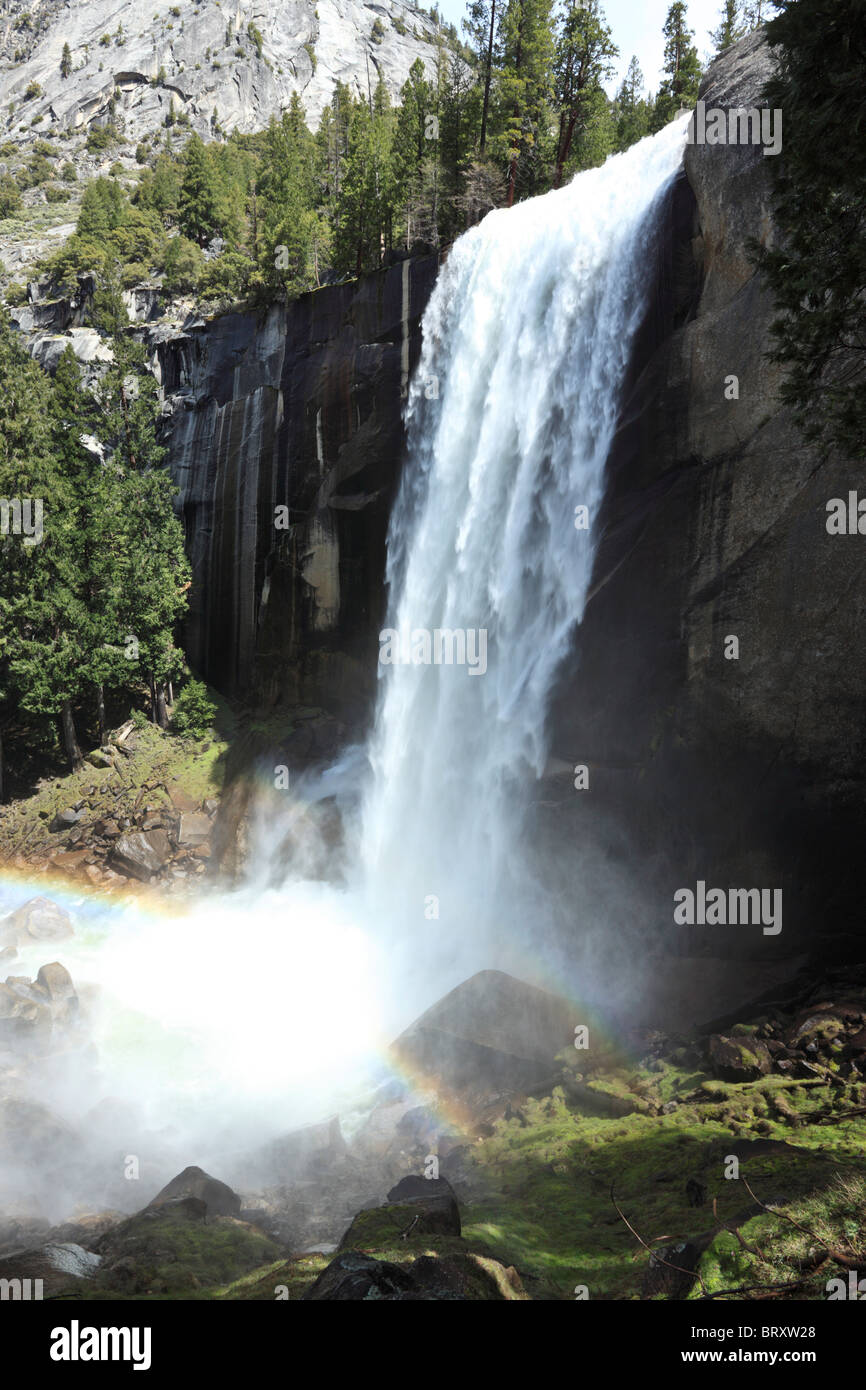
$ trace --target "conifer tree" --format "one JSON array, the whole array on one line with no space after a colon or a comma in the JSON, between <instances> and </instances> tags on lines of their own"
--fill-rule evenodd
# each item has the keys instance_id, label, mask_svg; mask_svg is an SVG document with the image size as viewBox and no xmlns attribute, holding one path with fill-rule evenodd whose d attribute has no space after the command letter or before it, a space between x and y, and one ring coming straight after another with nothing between
<instances>
[{"instance_id":1,"label":"conifer tree","mask_svg":"<svg viewBox=\"0 0 866 1390\"><path fill-rule=\"evenodd\" d=\"M559 110L559 126L553 182L555 188L560 186L564 167L570 156L574 139L585 136L593 119L606 114L607 101L601 85L613 72L613 60L619 53L598 0L568 0L556 46L555 77L555 100Z\"/></svg>"},{"instance_id":2,"label":"conifer tree","mask_svg":"<svg viewBox=\"0 0 866 1390\"><path fill-rule=\"evenodd\" d=\"M694 35L687 25L687 7L683 0L677 0L670 7L663 30L665 36L664 63L665 76L658 93L653 117L653 128L658 130L671 121L681 108L692 106L697 100L701 77L701 65L693 41Z\"/></svg>"}]
</instances>

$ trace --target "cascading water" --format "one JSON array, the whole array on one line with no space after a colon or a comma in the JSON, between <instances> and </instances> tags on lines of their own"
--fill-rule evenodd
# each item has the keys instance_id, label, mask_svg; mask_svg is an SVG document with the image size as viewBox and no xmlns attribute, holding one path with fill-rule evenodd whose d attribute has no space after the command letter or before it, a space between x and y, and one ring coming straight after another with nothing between
<instances>
[{"instance_id":1,"label":"cascading water","mask_svg":"<svg viewBox=\"0 0 866 1390\"><path fill-rule=\"evenodd\" d=\"M459 977L481 967L515 968L533 930L543 940L547 895L527 871L521 841L531 784L545 769L547 708L554 680L584 611L592 564L591 534L574 526L578 507L595 517L634 333L646 308L648 255L657 229L657 208L680 164L686 131L682 121L551 194L488 216L452 247L424 319L424 348L408 403L409 455L389 539L390 625L396 633L395 664L383 665L380 701L366 761L369 769L344 887L300 881L264 889L260 877L231 896L208 897L178 919L68 900L81 922L75 938L56 953L88 997L99 1063L84 1076L50 1066L39 1076L40 1099L71 1123L100 1132L88 1108L107 1094L136 1106L122 1135L114 1122L110 1143L125 1153L157 1150L163 1179L188 1161L207 1164L270 1133L329 1112L361 1063ZM467 637L473 664L412 664L412 650L442 631ZM12 1175L22 1194L37 1184L35 1150ZM36 972L45 955L36 948L16 961L16 973ZM22 885L5 885L8 907L30 895ZM331 793L340 769L311 790L313 796Z\"/></svg>"},{"instance_id":2,"label":"cascading water","mask_svg":"<svg viewBox=\"0 0 866 1390\"><path fill-rule=\"evenodd\" d=\"M681 161L685 125L679 122L597 169L578 175L567 188L490 215L452 247L425 315L423 352L408 401L409 461L390 531L388 577L391 593L389 624L403 646L402 663L384 666L382 695L371 750L374 780L364 819L363 864L379 913L404 921L402 944L417 968L422 938L427 938L428 968L446 965L450 945L455 973L487 964L544 912L544 893L528 878L519 847L529 782L542 774L547 756L546 722L552 685L584 610L592 566L591 532L578 526L595 518L635 331L646 309L648 256L657 228L656 208ZM438 630L475 636L475 659L486 643L486 671L456 664L411 664L413 631L420 659L427 657L423 633ZM416 929L425 912L438 913L426 933Z\"/></svg>"}]
</instances>

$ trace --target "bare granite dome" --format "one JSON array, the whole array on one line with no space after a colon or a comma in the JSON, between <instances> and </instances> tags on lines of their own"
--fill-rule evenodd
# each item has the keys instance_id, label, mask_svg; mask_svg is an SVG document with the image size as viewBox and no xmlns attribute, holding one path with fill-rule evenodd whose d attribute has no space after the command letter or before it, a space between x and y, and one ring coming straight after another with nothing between
<instances>
[{"instance_id":1,"label":"bare granite dome","mask_svg":"<svg viewBox=\"0 0 866 1390\"><path fill-rule=\"evenodd\" d=\"M172 103L203 136L209 132L215 110L222 131L254 132L289 104L293 92L299 92L311 127L315 127L338 79L363 94L383 76L393 99L397 96L413 62L420 57L431 71L436 57L437 25L430 16L399 0L243 0L172 3L157 0L0 0L0 104L4 117L3 139L24 141L52 126L74 131L107 117L112 99L127 139L137 140L161 127ZM62 76L63 49L68 42L72 69Z\"/></svg>"}]
</instances>

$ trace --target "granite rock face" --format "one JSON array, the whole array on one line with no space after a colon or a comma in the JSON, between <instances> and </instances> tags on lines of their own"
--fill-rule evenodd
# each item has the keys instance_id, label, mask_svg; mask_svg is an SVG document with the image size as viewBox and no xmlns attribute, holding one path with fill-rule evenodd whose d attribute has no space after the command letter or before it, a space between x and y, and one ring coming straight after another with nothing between
<instances>
[{"instance_id":1,"label":"granite rock face","mask_svg":"<svg viewBox=\"0 0 866 1390\"><path fill-rule=\"evenodd\" d=\"M154 349L166 403L170 467L177 483L194 576L186 638L189 659L214 685L230 694L255 694L265 705L282 698L320 703L351 714L375 686L378 621L383 609L386 526L403 456L402 408L408 378L420 352L420 318L436 277L437 255L403 261L353 283L323 289L260 313L231 314L158 340Z\"/></svg>"},{"instance_id":2,"label":"granite rock face","mask_svg":"<svg viewBox=\"0 0 866 1390\"><path fill-rule=\"evenodd\" d=\"M433 72L438 28L430 16L398 0L237 0L222 6L215 0L176 5L142 0L119 4L114 0L9 0L0 16L0 101L5 111L12 102L17 116L3 138L26 142L32 138L31 121L36 117L72 133L106 121L113 111L129 140L138 140L163 126L172 106L204 138L211 132L214 112L224 132L259 130L299 92L311 125L315 127L338 79L362 96L382 75L394 99L418 57ZM69 43L72 67L66 78L60 72L64 44ZM24 95L34 82L41 88L37 97Z\"/></svg>"},{"instance_id":3,"label":"granite rock face","mask_svg":"<svg viewBox=\"0 0 866 1390\"><path fill-rule=\"evenodd\" d=\"M630 854L644 855L655 885L643 900L649 923L671 930L674 890L697 883L784 889L784 926L777 939L750 928L683 928L683 950L715 954L794 951L818 933L838 937L840 952L852 950L859 927L853 866L865 831L862 695L866 678L862 536L828 536L826 504L857 487L863 467L803 442L789 411L778 404L779 368L767 362L773 300L749 256L749 239L769 245L775 236L771 210L771 159L759 147L693 145L687 149L684 173L674 190L659 240L654 303L637 348L612 457L594 583L574 665L565 674L555 722L555 752L564 762L590 764L593 807L571 808L578 820L613 807ZM709 107L755 106L770 68L771 55L760 33L741 42L710 68L701 94Z\"/></svg>"}]
</instances>

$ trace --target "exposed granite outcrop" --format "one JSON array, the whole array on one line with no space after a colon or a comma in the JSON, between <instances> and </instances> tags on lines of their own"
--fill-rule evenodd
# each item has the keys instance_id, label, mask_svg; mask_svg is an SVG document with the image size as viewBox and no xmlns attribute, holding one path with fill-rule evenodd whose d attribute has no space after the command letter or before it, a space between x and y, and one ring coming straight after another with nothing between
<instances>
[{"instance_id":1,"label":"exposed granite outcrop","mask_svg":"<svg viewBox=\"0 0 866 1390\"><path fill-rule=\"evenodd\" d=\"M778 939L735 928L685 928L690 952L792 951L817 933L841 936L839 951L856 950L859 911L854 866L864 830L862 694L866 678L862 536L828 536L826 502L858 486L863 466L806 444L778 399L779 369L766 360L774 302L748 254L749 241L772 242L771 160L754 146L690 146L659 244L656 294L637 352L611 460L592 597L579 641L579 661L566 674L554 724L556 752L562 760L591 764L594 795L574 815L588 818L609 807L629 828L628 844L654 867L655 890L644 899L648 923L672 923L673 891L701 879L724 886L784 888L785 925ZM757 106L772 58L760 32L744 40L711 67L701 91L708 107ZM739 380L739 399L726 400L726 378ZM739 638L739 660L726 659L726 640Z\"/></svg>"}]
</instances>

